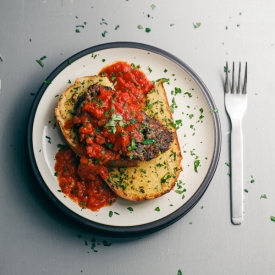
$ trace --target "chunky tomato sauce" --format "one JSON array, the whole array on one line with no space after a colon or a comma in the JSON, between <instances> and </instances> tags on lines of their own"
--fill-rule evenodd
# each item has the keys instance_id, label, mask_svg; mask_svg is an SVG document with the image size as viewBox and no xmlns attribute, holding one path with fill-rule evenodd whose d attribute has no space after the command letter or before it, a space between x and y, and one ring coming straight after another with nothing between
<instances>
[{"instance_id":1,"label":"chunky tomato sauce","mask_svg":"<svg viewBox=\"0 0 275 275\"><path fill-rule=\"evenodd\" d=\"M75 165L71 163L73 153L68 150L58 152L56 156L56 172L61 173L58 177L60 186L63 192L79 203L83 202L87 208L94 210L106 205L111 201L114 202L113 197L102 195L107 194L101 179L108 180L108 169L106 165L107 162L120 159L122 156L131 159L132 153L131 151L135 149L136 142L141 142L144 138L140 130L144 117L142 110L145 104L146 96L154 87L153 83L148 80L143 72L138 69L134 64L128 64L125 62L117 62L102 69L98 75L105 76L113 83L115 90L107 89L102 86L99 89L99 94L90 100L83 100L81 107L81 111L74 115L73 120L68 122L65 127L74 128L77 133L79 143L81 147L79 151L84 152L81 156L79 164ZM99 195L104 202L98 206L98 199L95 199L94 193ZM96 191L92 191L91 195L85 191L87 188ZM63 166L69 169L65 171ZM93 201L95 201L95 205L93 207ZM89 200L90 195L93 199ZM70 159L68 162L66 158Z\"/></svg>"},{"instance_id":2,"label":"chunky tomato sauce","mask_svg":"<svg viewBox=\"0 0 275 275\"><path fill-rule=\"evenodd\" d=\"M56 157L55 171L57 172L58 179L60 188L63 193L77 203L78 203L81 208L87 208L93 211L98 211L101 207L112 205L116 201L117 197L114 193L100 177L99 175L93 175L89 174L89 177L85 179L82 179L77 172L78 168L79 159L76 155L70 148L66 148L61 150L57 152Z\"/></svg>"}]
</instances>

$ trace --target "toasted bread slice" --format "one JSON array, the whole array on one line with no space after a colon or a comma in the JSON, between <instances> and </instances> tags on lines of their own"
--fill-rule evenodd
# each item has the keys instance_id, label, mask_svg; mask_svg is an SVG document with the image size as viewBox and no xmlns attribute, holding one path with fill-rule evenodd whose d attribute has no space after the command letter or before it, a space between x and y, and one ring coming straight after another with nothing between
<instances>
[{"instance_id":1,"label":"toasted bread slice","mask_svg":"<svg viewBox=\"0 0 275 275\"><path fill-rule=\"evenodd\" d=\"M69 87L60 97L57 108L55 110L55 115L64 136L71 148L80 156L84 154L82 145L80 146L75 132L74 132L72 127L73 125L72 118L73 120L73 115L74 105L77 97L86 92L90 85L95 84L112 87L113 89L113 84L109 81L107 77L91 76L84 76L86 77L77 78L74 84Z\"/></svg>"},{"instance_id":2,"label":"toasted bread slice","mask_svg":"<svg viewBox=\"0 0 275 275\"><path fill-rule=\"evenodd\" d=\"M158 197L168 192L173 189L180 172L182 170L181 163L182 157L179 144L173 122L172 116L164 88L161 81L155 84L155 89L147 95L147 108L145 108L145 112L150 116L158 120L163 124L167 126L170 131L174 133L174 139L169 150L161 154L157 157L149 161L139 162L137 167L117 168L109 168L109 177L106 182L113 191L119 196L127 200L136 201L150 200Z\"/></svg>"},{"instance_id":3,"label":"toasted bread slice","mask_svg":"<svg viewBox=\"0 0 275 275\"><path fill-rule=\"evenodd\" d=\"M174 139L169 150L161 154L152 160L143 162L134 160L136 167L113 167L109 168L109 176L106 182L113 191L119 196L127 200L136 201L150 200L158 197L172 190L182 168L181 163L182 157L170 109L165 90L161 81L155 84L155 88L147 96L145 111L147 115L159 121L169 129L174 135ZM87 76L78 79L62 94L58 102L58 106L55 110L55 115L64 136L71 148L80 156L84 155L83 147L79 144L76 134L73 130L73 115L74 105L78 96L87 91L88 87L93 84L108 86L113 88L113 84L106 77L92 76ZM131 166L131 161L127 159L127 164L122 160L122 166Z\"/></svg>"}]
</instances>

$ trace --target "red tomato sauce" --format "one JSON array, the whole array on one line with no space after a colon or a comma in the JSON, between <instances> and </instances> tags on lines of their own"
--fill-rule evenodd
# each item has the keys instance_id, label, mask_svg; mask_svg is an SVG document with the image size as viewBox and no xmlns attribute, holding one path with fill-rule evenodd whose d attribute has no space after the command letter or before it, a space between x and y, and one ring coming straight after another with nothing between
<instances>
[{"instance_id":1,"label":"red tomato sauce","mask_svg":"<svg viewBox=\"0 0 275 275\"><path fill-rule=\"evenodd\" d=\"M116 202L117 198L116 194L112 191L102 179L99 175L94 174L94 175L89 174L89 176L85 179L81 178L78 173L78 167L79 159L74 152L70 148L66 148L61 150L57 152L55 158L56 158L55 169L57 173L58 180L61 191L67 196L75 202L82 208L87 208L93 211L97 211L101 208L105 206L109 206Z\"/></svg>"},{"instance_id":2,"label":"red tomato sauce","mask_svg":"<svg viewBox=\"0 0 275 275\"><path fill-rule=\"evenodd\" d=\"M109 175L106 165L107 161L118 160L122 156L131 158L134 142L141 142L144 138L140 130L144 117L142 109L145 105L146 95L154 88L154 84L148 80L144 73L138 69L138 66L124 62L117 62L102 69L98 75L105 76L113 83L115 90L107 89L101 86L98 96L92 98L92 100L84 101L81 111L78 115L74 115L73 120L64 126L69 128L76 127L80 149L81 155L78 166L72 163L74 157L73 152L68 149L65 151L59 151L56 156L56 164L55 168L58 173L58 179L61 190L80 205L95 211L106 205L110 205L110 201L115 202L116 197L109 189L105 189L102 179L107 180Z\"/></svg>"}]
</instances>

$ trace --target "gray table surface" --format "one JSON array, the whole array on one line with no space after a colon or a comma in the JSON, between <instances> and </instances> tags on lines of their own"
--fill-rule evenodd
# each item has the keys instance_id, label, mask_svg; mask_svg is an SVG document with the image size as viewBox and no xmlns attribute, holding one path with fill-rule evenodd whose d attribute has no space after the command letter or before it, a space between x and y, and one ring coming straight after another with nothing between
<instances>
[{"instance_id":1,"label":"gray table surface","mask_svg":"<svg viewBox=\"0 0 275 275\"><path fill-rule=\"evenodd\" d=\"M0 64L0 185L0 275L29 274L163 274L176 275L180 269L183 274L275 274L274 248L275 224L270 217L275 215L275 186L273 176L275 160L275 129L273 120L275 95L274 83L275 67L275 19L274 14L275 2L270 0L260 1L179 0L169 1L160 0L148 1L121 0L111 1L43 0L39 1L23 0L1 0L0 17ZM192 211L177 222L165 229L153 234L137 238L122 239L98 236L75 226L61 217L39 191L26 162L24 137L28 115L35 94L47 75L62 62L77 52L95 45L116 41L131 41L149 44L164 49L186 62L203 80L211 92L219 111L223 139L220 160L216 173L206 193ZM223 80L225 61L248 62L248 82L249 104L243 121L244 143L244 184L249 193L244 193L244 221L239 227L230 223L229 167L224 164L229 161L229 141L230 123L224 108ZM85 245L85 240L90 243L93 237L97 242L97 254L90 247ZM41 68L35 61L44 55L48 57L44 61L45 67ZM80 33L75 33L76 25L82 25L84 21L88 23ZM137 29L138 24L152 29L150 33ZM112 246L103 246L103 240L112 241ZM193 23L199 22L202 26L194 28ZM108 25L99 23L104 19ZM259 199L265 193L267 198ZM106 30L106 37L101 35ZM251 183L252 176L255 181Z\"/></svg>"}]
</instances>

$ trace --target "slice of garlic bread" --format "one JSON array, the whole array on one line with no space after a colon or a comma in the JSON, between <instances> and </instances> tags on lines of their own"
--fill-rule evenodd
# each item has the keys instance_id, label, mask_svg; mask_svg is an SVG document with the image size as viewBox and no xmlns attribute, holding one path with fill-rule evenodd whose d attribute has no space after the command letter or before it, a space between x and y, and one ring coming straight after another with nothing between
<instances>
[{"instance_id":1,"label":"slice of garlic bread","mask_svg":"<svg viewBox=\"0 0 275 275\"><path fill-rule=\"evenodd\" d=\"M173 131L174 139L169 150L161 154L157 157L149 161L139 162L137 167L118 168L116 167L109 168L109 177L106 182L117 195L127 200L136 201L150 200L158 197L172 190L179 175L182 169L181 164L182 157L174 123L172 117L165 90L161 81L155 84L155 89L150 92L147 96L146 106L144 110L149 116L158 120L164 125L166 125L172 133Z\"/></svg>"},{"instance_id":2,"label":"slice of garlic bread","mask_svg":"<svg viewBox=\"0 0 275 275\"><path fill-rule=\"evenodd\" d=\"M60 97L57 108L55 110L55 115L58 122L61 130L65 138L72 149L80 156L84 154L82 145L81 147L78 141L77 136L73 129L73 114L75 103L77 100L77 98L87 91L88 87L94 84L96 84L113 88L113 84L109 81L107 77L91 76L84 76L86 77L77 78L74 84L69 87Z\"/></svg>"}]
</instances>

